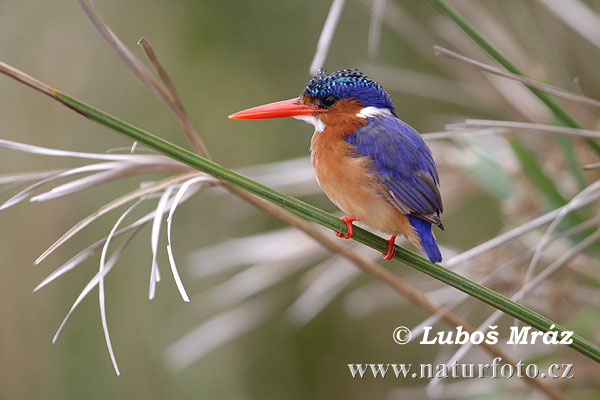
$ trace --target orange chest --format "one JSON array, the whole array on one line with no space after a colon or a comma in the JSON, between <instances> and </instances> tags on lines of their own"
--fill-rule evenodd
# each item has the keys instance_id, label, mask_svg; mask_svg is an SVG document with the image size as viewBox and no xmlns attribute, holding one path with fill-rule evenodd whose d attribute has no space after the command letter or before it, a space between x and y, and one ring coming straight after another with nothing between
<instances>
[{"instance_id":1,"label":"orange chest","mask_svg":"<svg viewBox=\"0 0 600 400\"><path fill-rule=\"evenodd\" d=\"M352 145L341 137L335 138L327 135L327 130L315 133L311 141L311 159L319 185L333 202L343 210L350 212L351 207L350 201L369 202L373 196L378 196L381 191L381 185L372 173L371 160L367 157L361 157L354 154Z\"/></svg>"},{"instance_id":2,"label":"orange chest","mask_svg":"<svg viewBox=\"0 0 600 400\"><path fill-rule=\"evenodd\" d=\"M333 140L324 135L325 132L315 133L311 142L311 158L319 184L330 200L348 215L353 215L366 224L383 232L394 234L410 232L408 219L396 209L388 199L388 189L378 179L372 171L372 160L368 157L360 157L353 153L353 147L343 139Z\"/></svg>"},{"instance_id":3,"label":"orange chest","mask_svg":"<svg viewBox=\"0 0 600 400\"><path fill-rule=\"evenodd\" d=\"M321 132L315 132L311 140L311 160L319 183L323 188L323 185L330 186L337 184L341 184L352 179L352 176L362 175L365 171L366 164L354 155L352 146L341 136L335 137L328 132L328 129Z\"/></svg>"}]
</instances>

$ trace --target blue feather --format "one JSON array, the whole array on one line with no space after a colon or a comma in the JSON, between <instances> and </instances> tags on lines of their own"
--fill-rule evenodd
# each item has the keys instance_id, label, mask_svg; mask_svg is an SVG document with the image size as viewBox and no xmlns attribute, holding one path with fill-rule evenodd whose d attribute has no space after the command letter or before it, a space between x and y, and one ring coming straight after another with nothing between
<instances>
[{"instance_id":1,"label":"blue feather","mask_svg":"<svg viewBox=\"0 0 600 400\"><path fill-rule=\"evenodd\" d=\"M394 194L397 208L406 214L415 214L441 226L439 219L439 213L444 210L439 190L439 179L434 161L431 152L417 131L402 121L392 116L381 115L375 117L367 118L367 124L359 128L352 134L347 136L346 140L355 147L355 156L368 156L373 162L372 171L379 181Z\"/></svg>"},{"instance_id":2,"label":"blue feather","mask_svg":"<svg viewBox=\"0 0 600 400\"><path fill-rule=\"evenodd\" d=\"M419 237L420 243L428 258L433 263L438 263L442 261L442 256L432 231L432 223L412 215L409 215L408 218L416 233Z\"/></svg>"}]
</instances>

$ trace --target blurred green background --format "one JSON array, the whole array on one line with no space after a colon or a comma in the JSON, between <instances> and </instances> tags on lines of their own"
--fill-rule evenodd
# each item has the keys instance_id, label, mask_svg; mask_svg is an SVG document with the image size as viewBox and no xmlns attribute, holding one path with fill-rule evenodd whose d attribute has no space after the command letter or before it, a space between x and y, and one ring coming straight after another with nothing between
<instances>
[{"instance_id":1,"label":"blurred green background","mask_svg":"<svg viewBox=\"0 0 600 400\"><path fill-rule=\"evenodd\" d=\"M0 399L211 398L228 399L383 398L424 398L423 381L351 379L346 363L375 362L443 362L450 351L416 344L399 347L390 338L396 325L414 326L428 316L424 311L395 299L362 318L350 317L343 298L336 298L313 321L299 328L276 312L257 328L211 352L181 372L169 369L164 360L165 349L208 317L223 311L201 305L201 294L226 277L197 281L185 270L185 255L197 248L280 227L277 221L226 195L203 191L177 210L174 223L175 251L192 303L182 303L168 271L162 238L160 259L164 277L152 302L146 300L151 261L150 228L145 228L132 243L106 281L108 322L122 376L116 377L108 357L99 318L96 290L77 309L56 345L50 343L56 329L79 292L97 270L97 256L33 296L30 292L46 275L86 245L107 234L119 214L113 213L87 228L37 267L31 264L59 235L97 208L138 185L140 178L129 178L54 201L29 204L25 202L0 213L0 249L3 283L0 292ZM327 1L96 1L96 6L108 25L140 58L144 57L135 42L143 35L151 42L176 85L191 118L214 157L221 164L233 169L307 155L312 127L286 119L242 123L225 118L236 110L298 95L310 78L308 71L331 2ZM466 118L525 119L520 111L535 120L552 120L538 103L525 110L511 103L475 71L432 57L432 43L472 50L474 45L427 2L389 1L387 17L398 22L383 25L379 52L369 58L367 46L371 12L368 1L348 0L324 65L329 71L358 66L389 89L400 117L422 132L442 131L445 124ZM176 120L125 66L95 30L74 0L0 1L0 59L65 92L180 145L187 145ZM489 176L481 169L486 157L468 163L480 144L435 142L432 146L441 170L447 231L437 234L442 244L456 252L468 248L547 210L543 197L521 175L513 159L502 165L491 159ZM499 44L528 74L572 90L574 76L588 96L600 98L599 51L559 22L537 2L460 1L454 3L482 30L502 40L498 25L512 36ZM67 150L98 152L131 144L127 139L85 119L48 98L5 77L0 77L0 138ZM560 300L535 297L533 304L559 322L571 321L587 338L598 339L598 296L588 304L565 293ZM592 398L599 393L597 378L600 369L568 349L557 349L556 359L577 363L576 380L556 385L578 398ZM24 154L0 149L0 174L81 165L80 161ZM524 140L538 151L548 172L570 198L575 192L554 141L531 135ZM301 292L298 272L270 289L283 311ZM429 291L441 286L395 262L386 266ZM457 312L472 323L481 322L492 310L472 301ZM502 260L509 259L519 248L482 257L477 274L483 276ZM503 384L528 396L528 390L520 382L490 382L486 397L501 398ZM519 279L510 274L495 282L493 288L511 293ZM598 126L595 114L574 107L573 112L589 127ZM581 283L580 275L560 275L566 293ZM323 194L305 196L306 201L334 212ZM344 289L344 294L373 282L362 274ZM582 162L596 159L584 146L575 143ZM599 264L590 257L578 261L586 271ZM394 392L394 388L419 385L415 392ZM487 362L489 356L475 352L474 362ZM522 277L523 267L510 272ZM588 2L598 12L599 2ZM475 49L470 55L483 58Z\"/></svg>"}]
</instances>

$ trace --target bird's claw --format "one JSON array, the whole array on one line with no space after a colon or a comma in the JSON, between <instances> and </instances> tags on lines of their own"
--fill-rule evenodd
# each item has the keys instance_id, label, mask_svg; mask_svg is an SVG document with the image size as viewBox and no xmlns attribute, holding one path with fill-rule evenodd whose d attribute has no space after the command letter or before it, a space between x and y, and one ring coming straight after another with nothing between
<instances>
[{"instance_id":1,"label":"bird's claw","mask_svg":"<svg viewBox=\"0 0 600 400\"><path fill-rule=\"evenodd\" d=\"M388 241L387 253L382 253L382 255L385 260L389 260L395 257L396 252L394 247L395 243L396 235L392 235Z\"/></svg>"},{"instance_id":2,"label":"bird's claw","mask_svg":"<svg viewBox=\"0 0 600 400\"><path fill-rule=\"evenodd\" d=\"M336 231L335 233L337 237L348 239L352 237L353 235L353 227L352 222L356 221L358 219L354 216L350 215L347 215L341 218L346 224L347 229L347 233L345 234Z\"/></svg>"}]
</instances>

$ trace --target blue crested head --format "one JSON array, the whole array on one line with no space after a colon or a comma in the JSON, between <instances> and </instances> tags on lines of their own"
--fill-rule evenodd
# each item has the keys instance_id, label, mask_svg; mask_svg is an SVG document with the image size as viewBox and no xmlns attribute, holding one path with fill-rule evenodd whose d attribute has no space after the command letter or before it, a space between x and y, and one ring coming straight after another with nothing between
<instances>
[{"instance_id":1,"label":"blue crested head","mask_svg":"<svg viewBox=\"0 0 600 400\"><path fill-rule=\"evenodd\" d=\"M303 94L319 99L325 109L341 99L354 98L365 107L388 108L395 116L396 114L389 95L383 88L383 87L356 69L346 69L329 74L322 70L312 78L303 92Z\"/></svg>"}]
</instances>

